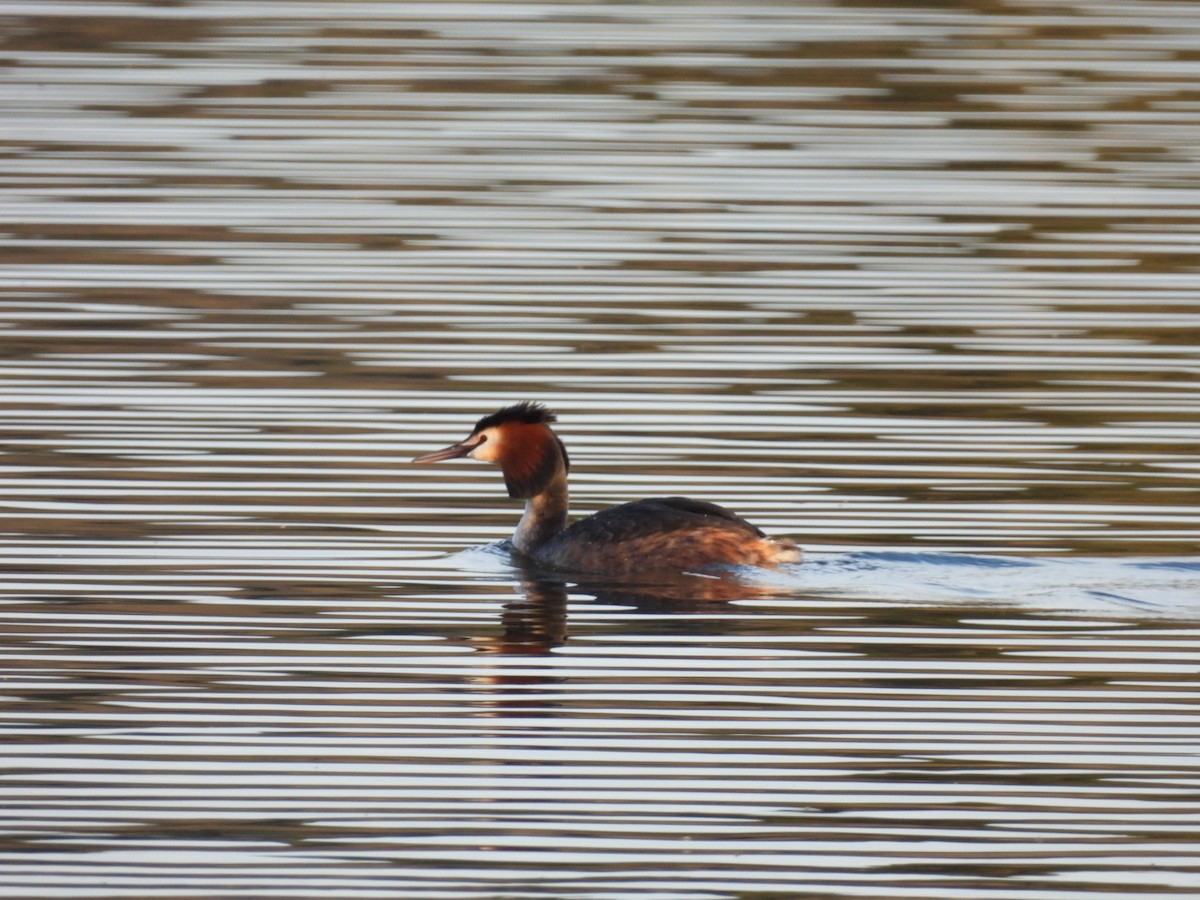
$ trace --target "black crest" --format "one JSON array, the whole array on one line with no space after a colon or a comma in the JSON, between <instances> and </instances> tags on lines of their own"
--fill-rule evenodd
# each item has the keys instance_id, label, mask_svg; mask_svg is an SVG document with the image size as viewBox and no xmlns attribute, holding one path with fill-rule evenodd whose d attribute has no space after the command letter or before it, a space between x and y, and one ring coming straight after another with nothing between
<instances>
[{"instance_id":1,"label":"black crest","mask_svg":"<svg viewBox=\"0 0 1200 900\"><path fill-rule=\"evenodd\" d=\"M480 419L474 429L476 433L485 429L495 427L511 422L519 422L525 424L550 424L558 420L556 415L541 403L530 401L521 402L505 407L494 413Z\"/></svg>"}]
</instances>

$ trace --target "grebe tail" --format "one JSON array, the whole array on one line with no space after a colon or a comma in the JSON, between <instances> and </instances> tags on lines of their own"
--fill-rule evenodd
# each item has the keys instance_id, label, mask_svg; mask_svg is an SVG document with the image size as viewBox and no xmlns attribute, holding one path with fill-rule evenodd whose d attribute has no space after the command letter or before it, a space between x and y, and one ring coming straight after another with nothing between
<instances>
[{"instance_id":1,"label":"grebe tail","mask_svg":"<svg viewBox=\"0 0 1200 900\"><path fill-rule=\"evenodd\" d=\"M524 401L482 418L463 442L414 458L413 463L430 463L466 456L500 465L510 497L525 500L525 510L511 541L516 551L539 564L566 571L629 575L647 571L682 570L723 565L773 566L801 560L801 550L789 539L773 539L729 510L712 503L680 497L646 499L614 506L567 526L569 458L565 446L550 427L557 417L542 404Z\"/></svg>"}]
</instances>

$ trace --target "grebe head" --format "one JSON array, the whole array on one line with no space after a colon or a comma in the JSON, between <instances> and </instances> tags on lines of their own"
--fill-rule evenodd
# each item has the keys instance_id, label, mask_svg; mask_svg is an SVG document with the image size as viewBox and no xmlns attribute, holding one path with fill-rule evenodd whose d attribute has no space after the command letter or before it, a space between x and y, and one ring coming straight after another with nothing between
<instances>
[{"instance_id":1,"label":"grebe head","mask_svg":"<svg viewBox=\"0 0 1200 900\"><path fill-rule=\"evenodd\" d=\"M413 463L430 463L465 457L501 465L510 497L524 499L532 497L545 490L560 472L564 478L569 468L569 460L564 446L549 426L557 417L541 403L523 401L481 418L465 440L442 449L413 458Z\"/></svg>"}]
</instances>

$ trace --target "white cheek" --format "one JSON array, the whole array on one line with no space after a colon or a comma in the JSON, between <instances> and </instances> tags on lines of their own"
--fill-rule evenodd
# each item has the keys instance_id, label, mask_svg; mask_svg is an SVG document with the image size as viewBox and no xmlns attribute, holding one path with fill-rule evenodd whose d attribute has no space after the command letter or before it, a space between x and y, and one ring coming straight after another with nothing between
<instances>
[{"instance_id":1,"label":"white cheek","mask_svg":"<svg viewBox=\"0 0 1200 900\"><path fill-rule=\"evenodd\" d=\"M493 429L488 429L482 433L486 440L468 454L469 457L486 462L497 462L500 456L501 446L501 438L499 432Z\"/></svg>"}]
</instances>

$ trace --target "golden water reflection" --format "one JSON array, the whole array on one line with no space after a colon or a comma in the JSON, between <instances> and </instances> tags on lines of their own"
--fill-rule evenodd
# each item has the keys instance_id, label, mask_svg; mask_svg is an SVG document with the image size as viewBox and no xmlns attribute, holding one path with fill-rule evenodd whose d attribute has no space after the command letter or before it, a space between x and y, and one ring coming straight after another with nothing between
<instances>
[{"instance_id":1,"label":"golden water reflection","mask_svg":"<svg viewBox=\"0 0 1200 900\"><path fill-rule=\"evenodd\" d=\"M1195 894L1198 395L1196 20L1188 3L811 4L411 3L12 3L0 8L0 507L3 774L0 779L0 894L13 897L316 896L724 898L791 896L1050 900ZM519 571L498 547L518 516L494 472L466 465L418 471L403 460L455 438L484 412L526 397L555 407L572 454L576 512L656 493L704 496L807 548L799 569L660 584L585 583Z\"/></svg>"}]
</instances>

